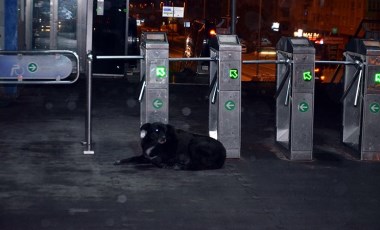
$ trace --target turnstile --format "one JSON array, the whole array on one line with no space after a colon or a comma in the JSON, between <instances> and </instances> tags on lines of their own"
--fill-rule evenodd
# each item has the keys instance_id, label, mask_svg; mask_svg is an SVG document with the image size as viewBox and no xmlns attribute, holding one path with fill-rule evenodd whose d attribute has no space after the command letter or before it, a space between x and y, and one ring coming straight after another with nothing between
<instances>
[{"instance_id":1,"label":"turnstile","mask_svg":"<svg viewBox=\"0 0 380 230\"><path fill-rule=\"evenodd\" d=\"M361 160L371 160L380 159L380 129L379 131L380 118L380 42L375 40L353 39L348 43L345 55L346 60L361 64L357 66L351 65L346 65L345 70L344 82L343 119L343 142L361 153Z\"/></svg>"},{"instance_id":2,"label":"turnstile","mask_svg":"<svg viewBox=\"0 0 380 230\"><path fill-rule=\"evenodd\" d=\"M211 94L209 105L209 135L214 138L222 142L226 149L228 158L240 158L241 138L241 65L241 46L238 37L235 35L218 35L213 42L210 51L211 57L217 57L218 62L210 62L210 84Z\"/></svg>"},{"instance_id":3,"label":"turnstile","mask_svg":"<svg viewBox=\"0 0 380 230\"><path fill-rule=\"evenodd\" d=\"M276 141L286 148L288 156L291 160L312 160L313 142L314 91L315 86L314 77L314 73L315 49L308 39L299 37L295 38L291 37L282 37L277 44L277 57L278 61L284 62L289 64L277 64L277 79L276 86L277 90L276 97Z\"/></svg>"},{"instance_id":4,"label":"turnstile","mask_svg":"<svg viewBox=\"0 0 380 230\"><path fill-rule=\"evenodd\" d=\"M141 60L141 65L140 80L142 89L140 93L141 110L140 115L140 120L141 124L149 122L159 122L168 123L169 97L169 89L168 66L169 47L167 37L165 33L157 32L147 32L142 34L140 50L142 56L146 57Z\"/></svg>"}]
</instances>

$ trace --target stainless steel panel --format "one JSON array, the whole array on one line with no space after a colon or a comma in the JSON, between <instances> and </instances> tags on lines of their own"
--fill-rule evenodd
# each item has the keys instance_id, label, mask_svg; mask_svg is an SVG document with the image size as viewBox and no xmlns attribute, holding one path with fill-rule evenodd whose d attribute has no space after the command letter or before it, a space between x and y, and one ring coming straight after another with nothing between
<instances>
[{"instance_id":1,"label":"stainless steel panel","mask_svg":"<svg viewBox=\"0 0 380 230\"><path fill-rule=\"evenodd\" d=\"M307 92L311 93L314 89L314 85L315 79L314 80L315 75L314 70L314 63L310 63L308 64L294 64L293 83L293 92ZM304 76L304 74L307 78L305 81ZM310 80L307 79L311 78L310 79Z\"/></svg>"},{"instance_id":2,"label":"stainless steel panel","mask_svg":"<svg viewBox=\"0 0 380 230\"><path fill-rule=\"evenodd\" d=\"M241 86L241 60L237 59L239 60L233 60L226 62L225 61L221 62L220 61L219 74L219 82L220 90L240 90ZM236 72L237 76L236 78L235 78L229 75L231 74L235 74Z\"/></svg>"},{"instance_id":3,"label":"stainless steel panel","mask_svg":"<svg viewBox=\"0 0 380 230\"><path fill-rule=\"evenodd\" d=\"M232 149L240 149L241 142L240 129L241 123L241 119L240 106L241 108L240 100L241 94L240 96L240 91L220 91L218 105L219 109L218 116L218 139L223 143L227 150L227 157L231 157L229 150Z\"/></svg>"},{"instance_id":4,"label":"stainless steel panel","mask_svg":"<svg viewBox=\"0 0 380 230\"><path fill-rule=\"evenodd\" d=\"M380 155L380 113L379 109L380 105L380 94L369 94L365 96L363 106L363 114L361 142L361 149L362 155L366 154L367 159L371 155L377 156Z\"/></svg>"},{"instance_id":5,"label":"stainless steel panel","mask_svg":"<svg viewBox=\"0 0 380 230\"><path fill-rule=\"evenodd\" d=\"M306 161L312 158L311 156L313 148L313 129L314 99L314 95L311 93L293 93L292 105L291 128L291 154L298 152L303 152Z\"/></svg>"},{"instance_id":6,"label":"stainless steel panel","mask_svg":"<svg viewBox=\"0 0 380 230\"><path fill-rule=\"evenodd\" d=\"M147 75L147 88L168 88L168 78L169 72L168 63L168 59L148 59L147 57L146 62L146 69L145 71ZM164 75L158 75L157 73L161 68L164 72L165 71Z\"/></svg>"},{"instance_id":7,"label":"stainless steel panel","mask_svg":"<svg viewBox=\"0 0 380 230\"><path fill-rule=\"evenodd\" d=\"M168 123L168 116L169 100L168 91L165 89L151 89L146 91L145 100L141 105L141 124L143 124L149 122L159 122Z\"/></svg>"}]
</instances>

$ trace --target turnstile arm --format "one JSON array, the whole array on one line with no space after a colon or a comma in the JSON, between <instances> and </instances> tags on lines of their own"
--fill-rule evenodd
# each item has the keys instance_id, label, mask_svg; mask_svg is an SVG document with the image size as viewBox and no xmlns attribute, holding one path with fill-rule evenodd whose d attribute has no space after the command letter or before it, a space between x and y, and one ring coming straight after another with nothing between
<instances>
[{"instance_id":1,"label":"turnstile arm","mask_svg":"<svg viewBox=\"0 0 380 230\"><path fill-rule=\"evenodd\" d=\"M211 99L211 103L214 104L215 104L217 95L218 87L217 77L217 73L215 73L215 74L210 85L209 94Z\"/></svg>"},{"instance_id":2,"label":"turnstile arm","mask_svg":"<svg viewBox=\"0 0 380 230\"><path fill-rule=\"evenodd\" d=\"M354 104L355 108L357 106L358 98L360 93L362 78L363 74L363 70L364 69L360 68L358 79L358 83L357 85L355 97Z\"/></svg>"},{"instance_id":3,"label":"turnstile arm","mask_svg":"<svg viewBox=\"0 0 380 230\"><path fill-rule=\"evenodd\" d=\"M138 100L141 104L142 101L146 86L146 82L145 75L144 75L141 80L140 83L141 87L140 85L140 91L138 99Z\"/></svg>"},{"instance_id":4,"label":"turnstile arm","mask_svg":"<svg viewBox=\"0 0 380 230\"><path fill-rule=\"evenodd\" d=\"M289 78L287 90L286 95L285 101L284 105L287 106L288 106L289 102L289 100L291 92L291 79Z\"/></svg>"},{"instance_id":5,"label":"turnstile arm","mask_svg":"<svg viewBox=\"0 0 380 230\"><path fill-rule=\"evenodd\" d=\"M357 68L355 74L354 72L354 76L350 82L347 88L344 92L340 100L342 103L347 96L357 79L359 78L360 80L358 84L357 92L358 94L358 90L360 87L361 77L362 73L363 63L356 61L358 67ZM355 107L356 105L356 99L355 101ZM357 94L355 98L358 96Z\"/></svg>"},{"instance_id":6,"label":"turnstile arm","mask_svg":"<svg viewBox=\"0 0 380 230\"><path fill-rule=\"evenodd\" d=\"M286 69L284 77L280 83L279 87L276 92L275 94L275 98L277 98L281 92L286 82L290 75L291 65L291 64L288 59L286 63L285 62L286 68Z\"/></svg>"}]
</instances>

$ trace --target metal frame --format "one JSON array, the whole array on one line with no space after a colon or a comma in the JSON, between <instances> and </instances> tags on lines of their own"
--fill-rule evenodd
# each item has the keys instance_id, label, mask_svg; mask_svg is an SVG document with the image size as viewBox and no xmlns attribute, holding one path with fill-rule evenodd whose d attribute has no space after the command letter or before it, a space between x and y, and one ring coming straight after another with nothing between
<instances>
[{"instance_id":1,"label":"metal frame","mask_svg":"<svg viewBox=\"0 0 380 230\"><path fill-rule=\"evenodd\" d=\"M16 81L12 79L13 80L0 80L0 84L10 84L14 85L19 84L72 84L76 82L79 78L80 73L79 68L80 64L78 55L75 52L67 50L47 50L45 51L0 51L0 55L35 55L42 54L40 55L47 54L67 54L71 55L75 57L76 63L76 75L74 79L70 81L62 80L32 80L34 79L28 80Z\"/></svg>"}]
</instances>

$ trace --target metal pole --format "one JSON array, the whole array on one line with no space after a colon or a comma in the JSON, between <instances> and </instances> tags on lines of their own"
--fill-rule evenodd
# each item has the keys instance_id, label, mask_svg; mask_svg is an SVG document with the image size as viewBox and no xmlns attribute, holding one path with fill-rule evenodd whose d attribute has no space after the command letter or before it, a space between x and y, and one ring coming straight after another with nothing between
<instances>
[{"instance_id":1,"label":"metal pole","mask_svg":"<svg viewBox=\"0 0 380 230\"><path fill-rule=\"evenodd\" d=\"M124 45L125 47L124 54L127 55L128 55L129 50L128 50L129 32L129 0L126 0L126 4L125 9L126 17L125 34L125 41ZM125 77L127 75L127 71L129 66L127 62L124 65L124 73Z\"/></svg>"},{"instance_id":2,"label":"metal pole","mask_svg":"<svg viewBox=\"0 0 380 230\"><path fill-rule=\"evenodd\" d=\"M232 0L230 1L231 3L231 30L231 34L236 34L236 18L237 20L236 11L236 0Z\"/></svg>"},{"instance_id":3,"label":"metal pole","mask_svg":"<svg viewBox=\"0 0 380 230\"><path fill-rule=\"evenodd\" d=\"M261 22L262 6L262 0L260 0L259 3L259 10L258 27L258 40L257 45L258 43L257 54L257 59L259 59L259 54L261 47ZM259 65L257 65L256 73L258 77L259 74Z\"/></svg>"},{"instance_id":4,"label":"metal pole","mask_svg":"<svg viewBox=\"0 0 380 230\"><path fill-rule=\"evenodd\" d=\"M88 64L87 81L87 94L86 121L86 139L84 144L86 145L85 149L83 153L86 154L94 154L94 152L91 148L92 144L92 114L91 116L92 108L92 65L93 57L92 53L89 53L87 57Z\"/></svg>"}]
</instances>

